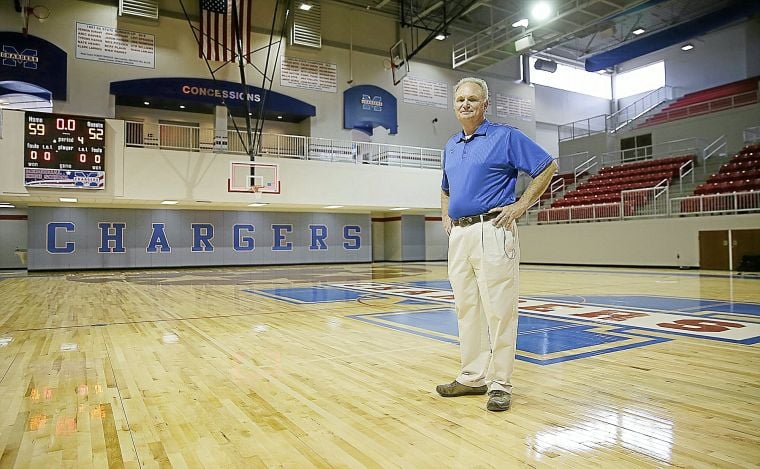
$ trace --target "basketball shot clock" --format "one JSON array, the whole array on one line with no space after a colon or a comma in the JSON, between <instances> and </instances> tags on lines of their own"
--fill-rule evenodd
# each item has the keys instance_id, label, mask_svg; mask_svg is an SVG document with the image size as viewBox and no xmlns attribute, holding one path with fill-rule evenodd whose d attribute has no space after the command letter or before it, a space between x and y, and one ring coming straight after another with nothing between
<instances>
[{"instance_id":1,"label":"basketball shot clock","mask_svg":"<svg viewBox=\"0 0 760 469\"><path fill-rule=\"evenodd\" d=\"M94 189L103 189L105 181L105 119L71 115L26 112L25 121L24 166L25 186L40 187Z\"/></svg>"}]
</instances>

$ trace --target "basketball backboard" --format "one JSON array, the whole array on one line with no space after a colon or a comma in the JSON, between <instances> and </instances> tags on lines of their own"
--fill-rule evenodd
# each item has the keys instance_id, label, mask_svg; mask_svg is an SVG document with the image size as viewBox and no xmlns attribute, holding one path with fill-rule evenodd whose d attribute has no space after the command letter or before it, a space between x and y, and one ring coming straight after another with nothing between
<instances>
[{"instance_id":1,"label":"basketball backboard","mask_svg":"<svg viewBox=\"0 0 760 469\"><path fill-rule=\"evenodd\" d=\"M246 162L230 162L230 172L228 182L228 192L242 192L263 193L280 194L279 168L277 164Z\"/></svg>"},{"instance_id":2,"label":"basketball backboard","mask_svg":"<svg viewBox=\"0 0 760 469\"><path fill-rule=\"evenodd\" d=\"M402 38L390 48L390 54L391 68L394 85L398 84L406 77L410 70L407 56L407 52L404 40Z\"/></svg>"}]
</instances>

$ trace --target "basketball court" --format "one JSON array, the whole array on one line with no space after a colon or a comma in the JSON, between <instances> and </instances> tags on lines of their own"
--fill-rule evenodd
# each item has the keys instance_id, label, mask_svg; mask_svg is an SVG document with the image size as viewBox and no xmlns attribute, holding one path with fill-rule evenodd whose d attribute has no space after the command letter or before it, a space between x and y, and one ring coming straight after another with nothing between
<instances>
[{"instance_id":1,"label":"basketball court","mask_svg":"<svg viewBox=\"0 0 760 469\"><path fill-rule=\"evenodd\" d=\"M754 467L759 460L760 330L760 276L703 271L522 266L519 335L512 410L503 414L486 411L484 395L445 399L435 393L436 384L450 381L460 367L456 321L444 262L43 273L7 273L0 276L0 381L3 465L10 467L454 467Z\"/></svg>"}]
</instances>

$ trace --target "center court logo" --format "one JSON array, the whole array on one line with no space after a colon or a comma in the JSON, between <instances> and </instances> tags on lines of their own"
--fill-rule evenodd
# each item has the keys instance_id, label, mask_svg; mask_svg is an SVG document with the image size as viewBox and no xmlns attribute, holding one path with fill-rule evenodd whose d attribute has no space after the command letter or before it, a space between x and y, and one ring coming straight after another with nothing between
<instances>
[{"instance_id":1,"label":"center court logo","mask_svg":"<svg viewBox=\"0 0 760 469\"><path fill-rule=\"evenodd\" d=\"M35 49L24 49L20 52L13 46L5 45L4 43L0 52L0 56L3 66L15 67L21 64L23 68L32 69L37 69L39 60L38 55L38 51Z\"/></svg>"}]
</instances>

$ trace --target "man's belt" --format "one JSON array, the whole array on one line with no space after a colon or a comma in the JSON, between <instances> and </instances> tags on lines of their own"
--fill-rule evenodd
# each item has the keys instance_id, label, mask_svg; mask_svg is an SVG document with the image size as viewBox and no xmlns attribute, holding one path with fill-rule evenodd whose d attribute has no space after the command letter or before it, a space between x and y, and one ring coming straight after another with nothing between
<instances>
[{"instance_id":1,"label":"man's belt","mask_svg":"<svg viewBox=\"0 0 760 469\"><path fill-rule=\"evenodd\" d=\"M452 219L452 223L456 226L465 227L473 224L482 222L490 220L496 218L501 212L489 212L484 214L462 217L458 219Z\"/></svg>"}]
</instances>

